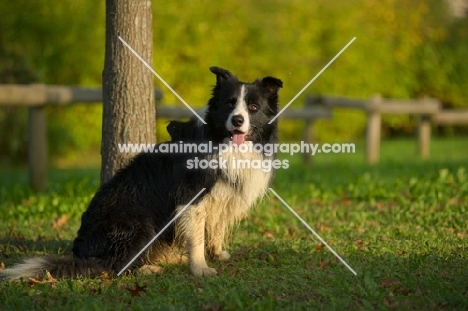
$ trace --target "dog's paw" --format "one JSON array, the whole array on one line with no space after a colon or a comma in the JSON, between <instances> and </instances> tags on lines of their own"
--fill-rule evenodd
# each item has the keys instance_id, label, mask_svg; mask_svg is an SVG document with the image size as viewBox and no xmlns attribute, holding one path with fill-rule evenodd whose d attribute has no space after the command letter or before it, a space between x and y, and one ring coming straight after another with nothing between
<instances>
[{"instance_id":1,"label":"dog's paw","mask_svg":"<svg viewBox=\"0 0 468 311\"><path fill-rule=\"evenodd\" d=\"M221 254L216 255L216 258L219 260L224 261L229 260L231 256L229 252L224 250L221 253Z\"/></svg>"},{"instance_id":2,"label":"dog's paw","mask_svg":"<svg viewBox=\"0 0 468 311\"><path fill-rule=\"evenodd\" d=\"M193 268L192 266L191 271L194 276L210 276L217 275L217 270L213 268L208 267L202 268Z\"/></svg>"},{"instance_id":3,"label":"dog's paw","mask_svg":"<svg viewBox=\"0 0 468 311\"><path fill-rule=\"evenodd\" d=\"M163 268L157 265L144 265L138 269L138 273L139 272L146 275L155 274L160 274L163 272Z\"/></svg>"},{"instance_id":4,"label":"dog's paw","mask_svg":"<svg viewBox=\"0 0 468 311\"><path fill-rule=\"evenodd\" d=\"M179 262L179 263L188 264L189 262L189 257L184 255L182 255L181 257L180 255Z\"/></svg>"},{"instance_id":5,"label":"dog's paw","mask_svg":"<svg viewBox=\"0 0 468 311\"><path fill-rule=\"evenodd\" d=\"M226 261L230 259L231 257L230 253L227 251L224 250L220 252L222 253L211 253L210 255L210 259L213 260Z\"/></svg>"}]
</instances>

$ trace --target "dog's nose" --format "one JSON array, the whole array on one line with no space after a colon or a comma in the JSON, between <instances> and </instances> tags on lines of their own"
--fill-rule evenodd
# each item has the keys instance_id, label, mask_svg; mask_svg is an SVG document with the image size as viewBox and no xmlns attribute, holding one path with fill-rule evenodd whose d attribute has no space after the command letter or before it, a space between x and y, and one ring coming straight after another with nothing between
<instances>
[{"instance_id":1,"label":"dog's nose","mask_svg":"<svg viewBox=\"0 0 468 311\"><path fill-rule=\"evenodd\" d=\"M238 127L242 126L244 122L244 119L242 115L236 115L232 117L231 122L233 126Z\"/></svg>"}]
</instances>

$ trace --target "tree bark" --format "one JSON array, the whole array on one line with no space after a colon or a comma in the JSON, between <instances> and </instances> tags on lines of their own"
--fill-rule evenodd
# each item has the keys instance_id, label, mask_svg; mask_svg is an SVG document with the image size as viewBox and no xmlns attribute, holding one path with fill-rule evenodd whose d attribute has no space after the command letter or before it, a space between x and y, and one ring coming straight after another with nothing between
<instances>
[{"instance_id":1,"label":"tree bark","mask_svg":"<svg viewBox=\"0 0 468 311\"><path fill-rule=\"evenodd\" d=\"M105 183L121 168L125 166L134 155L129 153L120 153L119 144L130 143L134 144L145 143L156 143L154 90L153 81L153 75L135 55L119 40L119 36L129 44L148 64L152 64L152 9L150 0L106 0L106 35L105 60L103 74L103 116L101 154L102 158L101 179L101 184Z\"/></svg>"}]
</instances>

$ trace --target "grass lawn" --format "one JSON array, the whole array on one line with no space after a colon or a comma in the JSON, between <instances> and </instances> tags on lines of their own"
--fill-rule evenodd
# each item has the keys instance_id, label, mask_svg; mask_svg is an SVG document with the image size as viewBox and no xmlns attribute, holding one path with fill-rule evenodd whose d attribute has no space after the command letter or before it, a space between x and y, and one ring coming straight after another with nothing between
<instances>
[{"instance_id":1,"label":"grass lawn","mask_svg":"<svg viewBox=\"0 0 468 311\"><path fill-rule=\"evenodd\" d=\"M468 310L468 138L458 139L433 141L431 159L424 161L415 156L416 141L387 141L382 143L381 163L372 167L365 164L362 145L357 145L357 153L352 155L318 155L311 166L303 166L300 157L288 157L290 168L279 170L272 188L358 273L356 277L292 215L271 192L235 231L230 246L232 257L228 262L210 264L219 270L219 277L195 278L190 275L188 267L181 265L167 266L161 276L126 275L122 277L104 276L94 279L12 283L0 282L0 309L97 310L264 310ZM70 254L72 241L80 225L80 217L98 186L99 171L95 169L50 170L49 190L44 194L34 194L27 187L26 171L2 169L0 173L0 263L9 266L26 256L53 254Z\"/></svg>"}]
</instances>

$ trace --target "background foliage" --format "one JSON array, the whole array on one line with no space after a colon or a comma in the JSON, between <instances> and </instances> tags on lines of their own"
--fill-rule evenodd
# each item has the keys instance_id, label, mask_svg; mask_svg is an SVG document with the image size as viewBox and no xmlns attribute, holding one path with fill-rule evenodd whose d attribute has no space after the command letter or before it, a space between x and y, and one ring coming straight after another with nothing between
<instances>
[{"instance_id":1,"label":"background foliage","mask_svg":"<svg viewBox=\"0 0 468 311\"><path fill-rule=\"evenodd\" d=\"M306 93L333 94L342 96L367 98L376 93L381 93L384 97L411 98L428 96L440 98L446 108L460 108L468 106L465 93L468 88L468 65L463 56L468 55L468 28L466 19L454 19L448 14L443 1L429 0L402 1L396 0L309 1L305 0L283 1L220 1L215 5L205 0L154 2L154 54L153 65L156 71L193 106L201 106L206 103L214 78L207 68L213 65L229 68L246 82L269 74L283 79L282 103L286 104L353 36L358 38L340 58L315 81ZM81 0L54 2L47 0L36 2L19 0L0 2L0 60L0 83L39 83L96 86L100 85L103 65L105 8L103 3ZM48 108L49 153L60 158L80 158L81 154L99 150L101 130L101 109L99 105L79 105L72 107ZM26 108L1 108L0 113L0 132L10 134L0 136L0 158L8 163L25 159L26 149ZM361 137L365 125L363 113L347 110L337 110L333 121L319 122L317 130L319 141L355 140ZM406 116L384 117L386 135L401 135L413 130L413 120ZM283 121L281 135L284 140L299 140L298 124ZM158 81L154 81L165 93L164 104L181 105ZM159 140L167 139L165 120L159 120L158 129ZM302 95L293 105L299 107L305 102Z\"/></svg>"}]
</instances>

